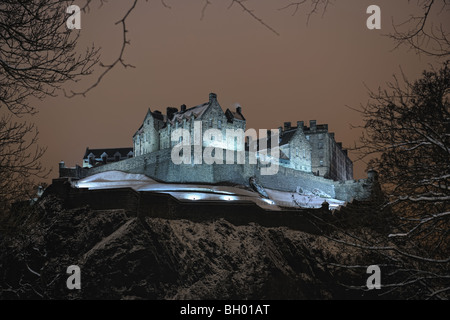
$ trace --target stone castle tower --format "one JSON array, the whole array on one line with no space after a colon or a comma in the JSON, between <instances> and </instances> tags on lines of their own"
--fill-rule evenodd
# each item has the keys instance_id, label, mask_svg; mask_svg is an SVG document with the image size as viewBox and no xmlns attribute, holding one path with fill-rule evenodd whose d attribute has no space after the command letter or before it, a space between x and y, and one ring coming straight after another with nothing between
<instances>
[{"instance_id":1,"label":"stone castle tower","mask_svg":"<svg viewBox=\"0 0 450 320\"><path fill-rule=\"evenodd\" d=\"M194 122L201 121L202 133L209 129L216 129L222 132L224 138L227 129L235 130L239 129L246 130L246 120L242 113L242 109L239 105L234 111L228 109L224 112L218 101L216 93L210 93L208 102L187 109L183 104L180 109L168 107L165 114L159 111L148 110L143 122L133 137L134 156L136 157L161 150L170 149L180 141L171 141L171 133L175 130L181 128L188 130L191 138L190 144L194 144ZM279 127L280 166L325 177L330 179L343 181L353 179L353 164L349 158L346 150L342 148L342 143L335 142L334 133L328 132L328 125L318 125L315 120L311 120L309 127L305 126L303 121L297 121L297 127L292 127L290 122L285 122L283 127ZM210 146L213 141L202 139L203 147ZM223 149L231 148L224 143ZM267 144L270 149L271 143L270 138ZM235 145L234 150L238 150ZM226 141L225 137L222 141Z\"/></svg>"},{"instance_id":2,"label":"stone castle tower","mask_svg":"<svg viewBox=\"0 0 450 320\"><path fill-rule=\"evenodd\" d=\"M183 105L178 109L169 107L165 116L159 111L153 112L149 109L144 119L143 123L133 137L133 144L135 152L135 156L138 156L161 150L172 148L177 142L171 141L171 135L172 131L180 128L187 129L190 133L191 139L194 139L194 121L202 121L202 132L213 128L221 131L224 137L227 129L241 129L245 131L246 125L246 121L242 113L241 107L237 107L235 111L228 109L224 112L217 100L217 95L211 92L208 102L193 107L188 109ZM203 147L210 146L210 141L203 140ZM194 145L194 140L189 142Z\"/></svg>"}]
</instances>

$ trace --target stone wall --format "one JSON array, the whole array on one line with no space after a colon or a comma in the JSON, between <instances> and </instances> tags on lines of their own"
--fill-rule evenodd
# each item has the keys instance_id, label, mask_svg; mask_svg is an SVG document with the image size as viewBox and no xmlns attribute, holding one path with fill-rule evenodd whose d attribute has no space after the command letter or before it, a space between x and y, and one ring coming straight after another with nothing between
<instances>
[{"instance_id":1,"label":"stone wall","mask_svg":"<svg viewBox=\"0 0 450 320\"><path fill-rule=\"evenodd\" d=\"M303 130L297 128L296 132L289 142L289 155L291 166L294 169L306 172L312 172L312 167L311 156L312 150L311 146L309 142L304 135Z\"/></svg>"},{"instance_id":2,"label":"stone wall","mask_svg":"<svg viewBox=\"0 0 450 320\"><path fill-rule=\"evenodd\" d=\"M250 165L248 159L249 155L247 151L245 164L214 164L210 165L204 164L199 165L187 164L176 165L172 162L170 150L166 149L133 158L89 169L88 175L114 170L144 174L156 180L172 183L202 183L211 184L227 182L249 186L249 177L256 177L260 184L264 187L287 192L306 191L313 192L317 189L336 199L347 201L369 199L377 187L376 174L372 173L368 179L362 179L358 181L353 180L342 182L338 182L308 173L280 166L276 175L261 175L262 165Z\"/></svg>"},{"instance_id":3,"label":"stone wall","mask_svg":"<svg viewBox=\"0 0 450 320\"><path fill-rule=\"evenodd\" d=\"M311 233L322 232L327 225L317 226L318 222L312 224L308 216L313 213L327 219L331 216L328 211L320 209L285 210L275 211L265 210L251 201L221 202L207 202L180 201L168 194L149 192L137 192L130 188L99 190L92 190L71 188L69 182L61 180L55 182L50 192L59 196L63 201L65 208L78 208L88 206L95 210L123 209L129 215L141 218L147 217L169 219L186 219L197 222L210 221L218 219L224 219L236 225L246 225L253 222L266 227L286 227Z\"/></svg>"},{"instance_id":4,"label":"stone wall","mask_svg":"<svg viewBox=\"0 0 450 320\"><path fill-rule=\"evenodd\" d=\"M307 173L280 166L276 175L261 175L261 165L250 165L248 161L248 153L246 153L246 160L245 164L240 164L222 165L218 164L208 165L204 164L198 165L186 164L176 165L172 163L170 150L160 150L151 154L144 155L114 163L107 164L99 167L93 168L89 170L89 175L112 170L124 171L131 173L142 173L156 180L173 183L214 183L229 182L249 186L249 178L255 176L263 187L284 191L294 192L300 189L313 192L316 188L334 198L347 201L354 199L363 200L369 197L372 191L373 179L366 179L358 181L337 182Z\"/></svg>"},{"instance_id":5,"label":"stone wall","mask_svg":"<svg viewBox=\"0 0 450 320\"><path fill-rule=\"evenodd\" d=\"M319 175L338 181L353 180L353 166L352 162L349 158L346 150L344 150L341 143L336 142L334 133L329 132L327 123L318 125L315 120L310 120L310 127L304 126L302 121L300 124L303 128L305 134L311 145L312 149L311 161L312 163L312 171L315 173L319 172Z\"/></svg>"},{"instance_id":6,"label":"stone wall","mask_svg":"<svg viewBox=\"0 0 450 320\"><path fill-rule=\"evenodd\" d=\"M347 201L358 200L373 200L380 197L383 197L382 193L381 188L378 182L378 175L376 171L370 170L368 173L368 178L366 179L343 181L339 182L335 182L336 197L343 200Z\"/></svg>"}]
</instances>

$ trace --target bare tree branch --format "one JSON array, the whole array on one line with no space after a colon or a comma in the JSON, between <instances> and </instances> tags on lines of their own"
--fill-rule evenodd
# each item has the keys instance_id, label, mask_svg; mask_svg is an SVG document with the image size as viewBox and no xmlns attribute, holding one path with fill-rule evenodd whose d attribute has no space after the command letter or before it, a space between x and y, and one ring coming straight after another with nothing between
<instances>
[{"instance_id":1,"label":"bare tree branch","mask_svg":"<svg viewBox=\"0 0 450 320\"><path fill-rule=\"evenodd\" d=\"M89 75L98 60L97 50L93 48L88 49L84 55L77 54L76 48L80 32L66 30L66 9L73 1L55 1L31 0L25 1L7 0L0 3L0 107L5 106L15 115L29 114L36 112L35 108L29 104L29 98L33 97L41 99L47 96L53 96L63 83L70 81L77 81L80 76Z\"/></svg>"}]
</instances>

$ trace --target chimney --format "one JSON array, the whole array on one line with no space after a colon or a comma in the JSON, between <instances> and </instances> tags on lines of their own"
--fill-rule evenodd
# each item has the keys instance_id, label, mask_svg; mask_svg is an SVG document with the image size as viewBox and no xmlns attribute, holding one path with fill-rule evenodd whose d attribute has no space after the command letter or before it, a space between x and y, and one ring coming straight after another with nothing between
<instances>
[{"instance_id":1,"label":"chimney","mask_svg":"<svg viewBox=\"0 0 450 320\"><path fill-rule=\"evenodd\" d=\"M169 107L168 106L166 110L167 112L167 116L168 120L172 120L174 114L178 111L177 108Z\"/></svg>"},{"instance_id":2,"label":"chimney","mask_svg":"<svg viewBox=\"0 0 450 320\"><path fill-rule=\"evenodd\" d=\"M186 106L184 103L182 106L181 104L180 110L181 112L185 112L186 110Z\"/></svg>"},{"instance_id":3,"label":"chimney","mask_svg":"<svg viewBox=\"0 0 450 320\"><path fill-rule=\"evenodd\" d=\"M310 120L310 130L312 131L316 131L316 125L317 121L315 120Z\"/></svg>"},{"instance_id":4,"label":"chimney","mask_svg":"<svg viewBox=\"0 0 450 320\"><path fill-rule=\"evenodd\" d=\"M209 96L209 102L210 104L214 102L217 102L217 94L213 93L210 93Z\"/></svg>"},{"instance_id":5,"label":"chimney","mask_svg":"<svg viewBox=\"0 0 450 320\"><path fill-rule=\"evenodd\" d=\"M241 115L242 115L242 110L241 106L237 106L236 108L236 112Z\"/></svg>"},{"instance_id":6,"label":"chimney","mask_svg":"<svg viewBox=\"0 0 450 320\"><path fill-rule=\"evenodd\" d=\"M65 163L66 162L62 161L59 163L59 168L62 169L60 168L65 168Z\"/></svg>"},{"instance_id":7,"label":"chimney","mask_svg":"<svg viewBox=\"0 0 450 320\"><path fill-rule=\"evenodd\" d=\"M284 125L285 132L286 131L291 129L291 122L285 122Z\"/></svg>"},{"instance_id":8,"label":"chimney","mask_svg":"<svg viewBox=\"0 0 450 320\"><path fill-rule=\"evenodd\" d=\"M369 169L367 175L368 173L368 176L369 180L373 181L377 181L378 179L378 172L372 169Z\"/></svg>"},{"instance_id":9,"label":"chimney","mask_svg":"<svg viewBox=\"0 0 450 320\"><path fill-rule=\"evenodd\" d=\"M329 133L332 140L333 139L334 141L335 137L335 133Z\"/></svg>"},{"instance_id":10,"label":"chimney","mask_svg":"<svg viewBox=\"0 0 450 320\"><path fill-rule=\"evenodd\" d=\"M297 128L303 130L304 128L304 121L297 121Z\"/></svg>"},{"instance_id":11,"label":"chimney","mask_svg":"<svg viewBox=\"0 0 450 320\"><path fill-rule=\"evenodd\" d=\"M280 137L281 137L283 130L284 129L280 126L278 129Z\"/></svg>"}]
</instances>

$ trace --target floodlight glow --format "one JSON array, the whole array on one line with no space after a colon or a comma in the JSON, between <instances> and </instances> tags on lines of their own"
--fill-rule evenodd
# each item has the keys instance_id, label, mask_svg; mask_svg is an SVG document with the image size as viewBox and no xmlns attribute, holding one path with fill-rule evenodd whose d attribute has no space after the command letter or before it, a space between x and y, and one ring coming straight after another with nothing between
<instances>
[{"instance_id":1,"label":"floodlight glow","mask_svg":"<svg viewBox=\"0 0 450 320\"><path fill-rule=\"evenodd\" d=\"M188 194L187 199L192 200L199 200L199 197L196 195L191 195L193 194L189 195Z\"/></svg>"}]
</instances>

